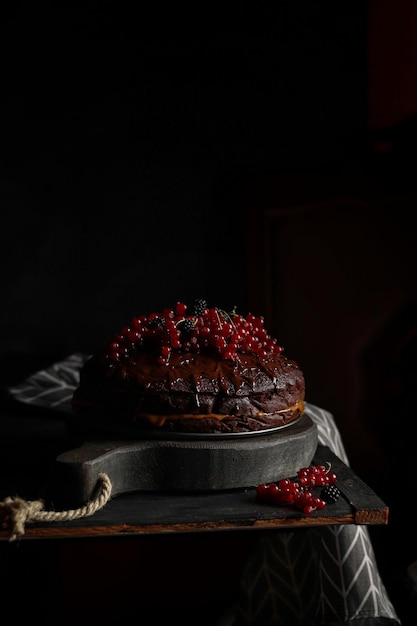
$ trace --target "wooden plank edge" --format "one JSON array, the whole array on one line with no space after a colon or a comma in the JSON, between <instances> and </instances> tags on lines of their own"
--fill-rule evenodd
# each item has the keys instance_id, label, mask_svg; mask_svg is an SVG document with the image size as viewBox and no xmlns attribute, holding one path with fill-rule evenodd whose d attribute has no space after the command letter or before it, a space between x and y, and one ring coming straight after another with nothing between
<instances>
[{"instance_id":1,"label":"wooden plank edge","mask_svg":"<svg viewBox=\"0 0 417 626\"><path fill-rule=\"evenodd\" d=\"M182 523L166 525L159 524L143 525L133 525L125 524L114 526L92 526L58 525L27 526L24 535L17 539L63 539L125 536L130 535L164 534L233 531L242 530L246 531L255 530L284 530L329 525L329 518L320 516L315 517L303 516L298 518L261 519L247 520L243 522L200 522L184 524ZM336 518L332 518L331 525L354 524L354 518L350 513ZM9 539L8 533L0 531L0 541Z\"/></svg>"},{"instance_id":2,"label":"wooden plank edge","mask_svg":"<svg viewBox=\"0 0 417 626\"><path fill-rule=\"evenodd\" d=\"M316 454L314 459L315 463L322 463L329 462L332 469L338 477L337 484L344 498L349 504L353 512L353 521L355 524L374 525L387 525L389 520L389 508L375 492L349 467L326 446L318 446Z\"/></svg>"}]
</instances>

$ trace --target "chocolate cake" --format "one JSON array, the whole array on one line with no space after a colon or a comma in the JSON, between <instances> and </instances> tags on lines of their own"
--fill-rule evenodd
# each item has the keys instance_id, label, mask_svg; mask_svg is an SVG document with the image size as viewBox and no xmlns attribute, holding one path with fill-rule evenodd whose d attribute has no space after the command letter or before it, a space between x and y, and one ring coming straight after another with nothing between
<instances>
[{"instance_id":1,"label":"chocolate cake","mask_svg":"<svg viewBox=\"0 0 417 626\"><path fill-rule=\"evenodd\" d=\"M249 314L245 317L233 311L227 312L218 308L209 308L204 300L196 300L190 307L181 302L160 312L136 317L116 334L102 352L95 354L87 360L80 372L79 385L73 395L72 404L78 415L90 418L97 424L118 430L135 432L218 433L245 433L273 429L295 422L304 411L305 382L302 371L297 363L283 355L283 348L265 331L263 318Z\"/></svg>"}]
</instances>

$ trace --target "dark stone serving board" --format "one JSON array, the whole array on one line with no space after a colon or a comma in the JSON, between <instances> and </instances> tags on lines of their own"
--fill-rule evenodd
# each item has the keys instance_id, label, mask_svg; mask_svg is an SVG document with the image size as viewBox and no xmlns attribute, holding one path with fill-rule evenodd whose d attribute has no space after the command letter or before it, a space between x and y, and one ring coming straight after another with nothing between
<instances>
[{"instance_id":1,"label":"dark stone serving board","mask_svg":"<svg viewBox=\"0 0 417 626\"><path fill-rule=\"evenodd\" d=\"M213 436L133 440L108 440L88 441L76 448L60 454L57 458L59 481L61 488L65 485L65 492L74 507L89 501L94 496L99 473L107 473L112 484L112 497L125 492L144 491L208 491L252 487L264 482L269 482L296 475L299 468L309 465L314 457L318 441L317 426L305 413L297 422L269 433L230 436L217 438Z\"/></svg>"}]
</instances>

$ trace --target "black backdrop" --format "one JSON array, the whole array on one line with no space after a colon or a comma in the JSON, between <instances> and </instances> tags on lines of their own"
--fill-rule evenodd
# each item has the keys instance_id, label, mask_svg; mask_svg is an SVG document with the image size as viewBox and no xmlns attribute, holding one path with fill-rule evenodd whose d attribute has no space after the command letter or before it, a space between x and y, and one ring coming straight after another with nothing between
<instances>
[{"instance_id":1,"label":"black backdrop","mask_svg":"<svg viewBox=\"0 0 417 626\"><path fill-rule=\"evenodd\" d=\"M245 184L257 172L322 168L350 159L360 148L366 117L365 3L277 3L240 3L236 6L199 5L199 9L158 6L144 10L138 2L104 2L72 3L18 2L3 10L0 37L2 56L0 203L3 240L1 255L3 303L0 309L1 340L0 355L5 363L36 354L55 359L77 350L92 351L131 316L195 297L206 297L210 305L247 310Z\"/></svg>"}]
</instances>

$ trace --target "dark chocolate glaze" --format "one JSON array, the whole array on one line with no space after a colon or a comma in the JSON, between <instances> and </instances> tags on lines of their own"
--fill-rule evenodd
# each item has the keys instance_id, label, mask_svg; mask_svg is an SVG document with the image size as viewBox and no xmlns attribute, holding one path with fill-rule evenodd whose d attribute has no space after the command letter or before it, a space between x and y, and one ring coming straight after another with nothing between
<instances>
[{"instance_id":1,"label":"dark chocolate glaze","mask_svg":"<svg viewBox=\"0 0 417 626\"><path fill-rule=\"evenodd\" d=\"M138 429L155 428L180 432L242 432L276 427L294 421L302 413L305 390L304 376L298 364L282 355L270 354L264 359L251 354L240 354L237 361L224 360L214 354L172 353L168 365L159 365L153 353L143 351L135 354L124 361L111 364L103 362L99 356L94 356L86 362L80 373L80 384L73 397L74 410L84 413L93 413L98 419L101 414L103 420L123 422L137 425Z\"/></svg>"}]
</instances>

